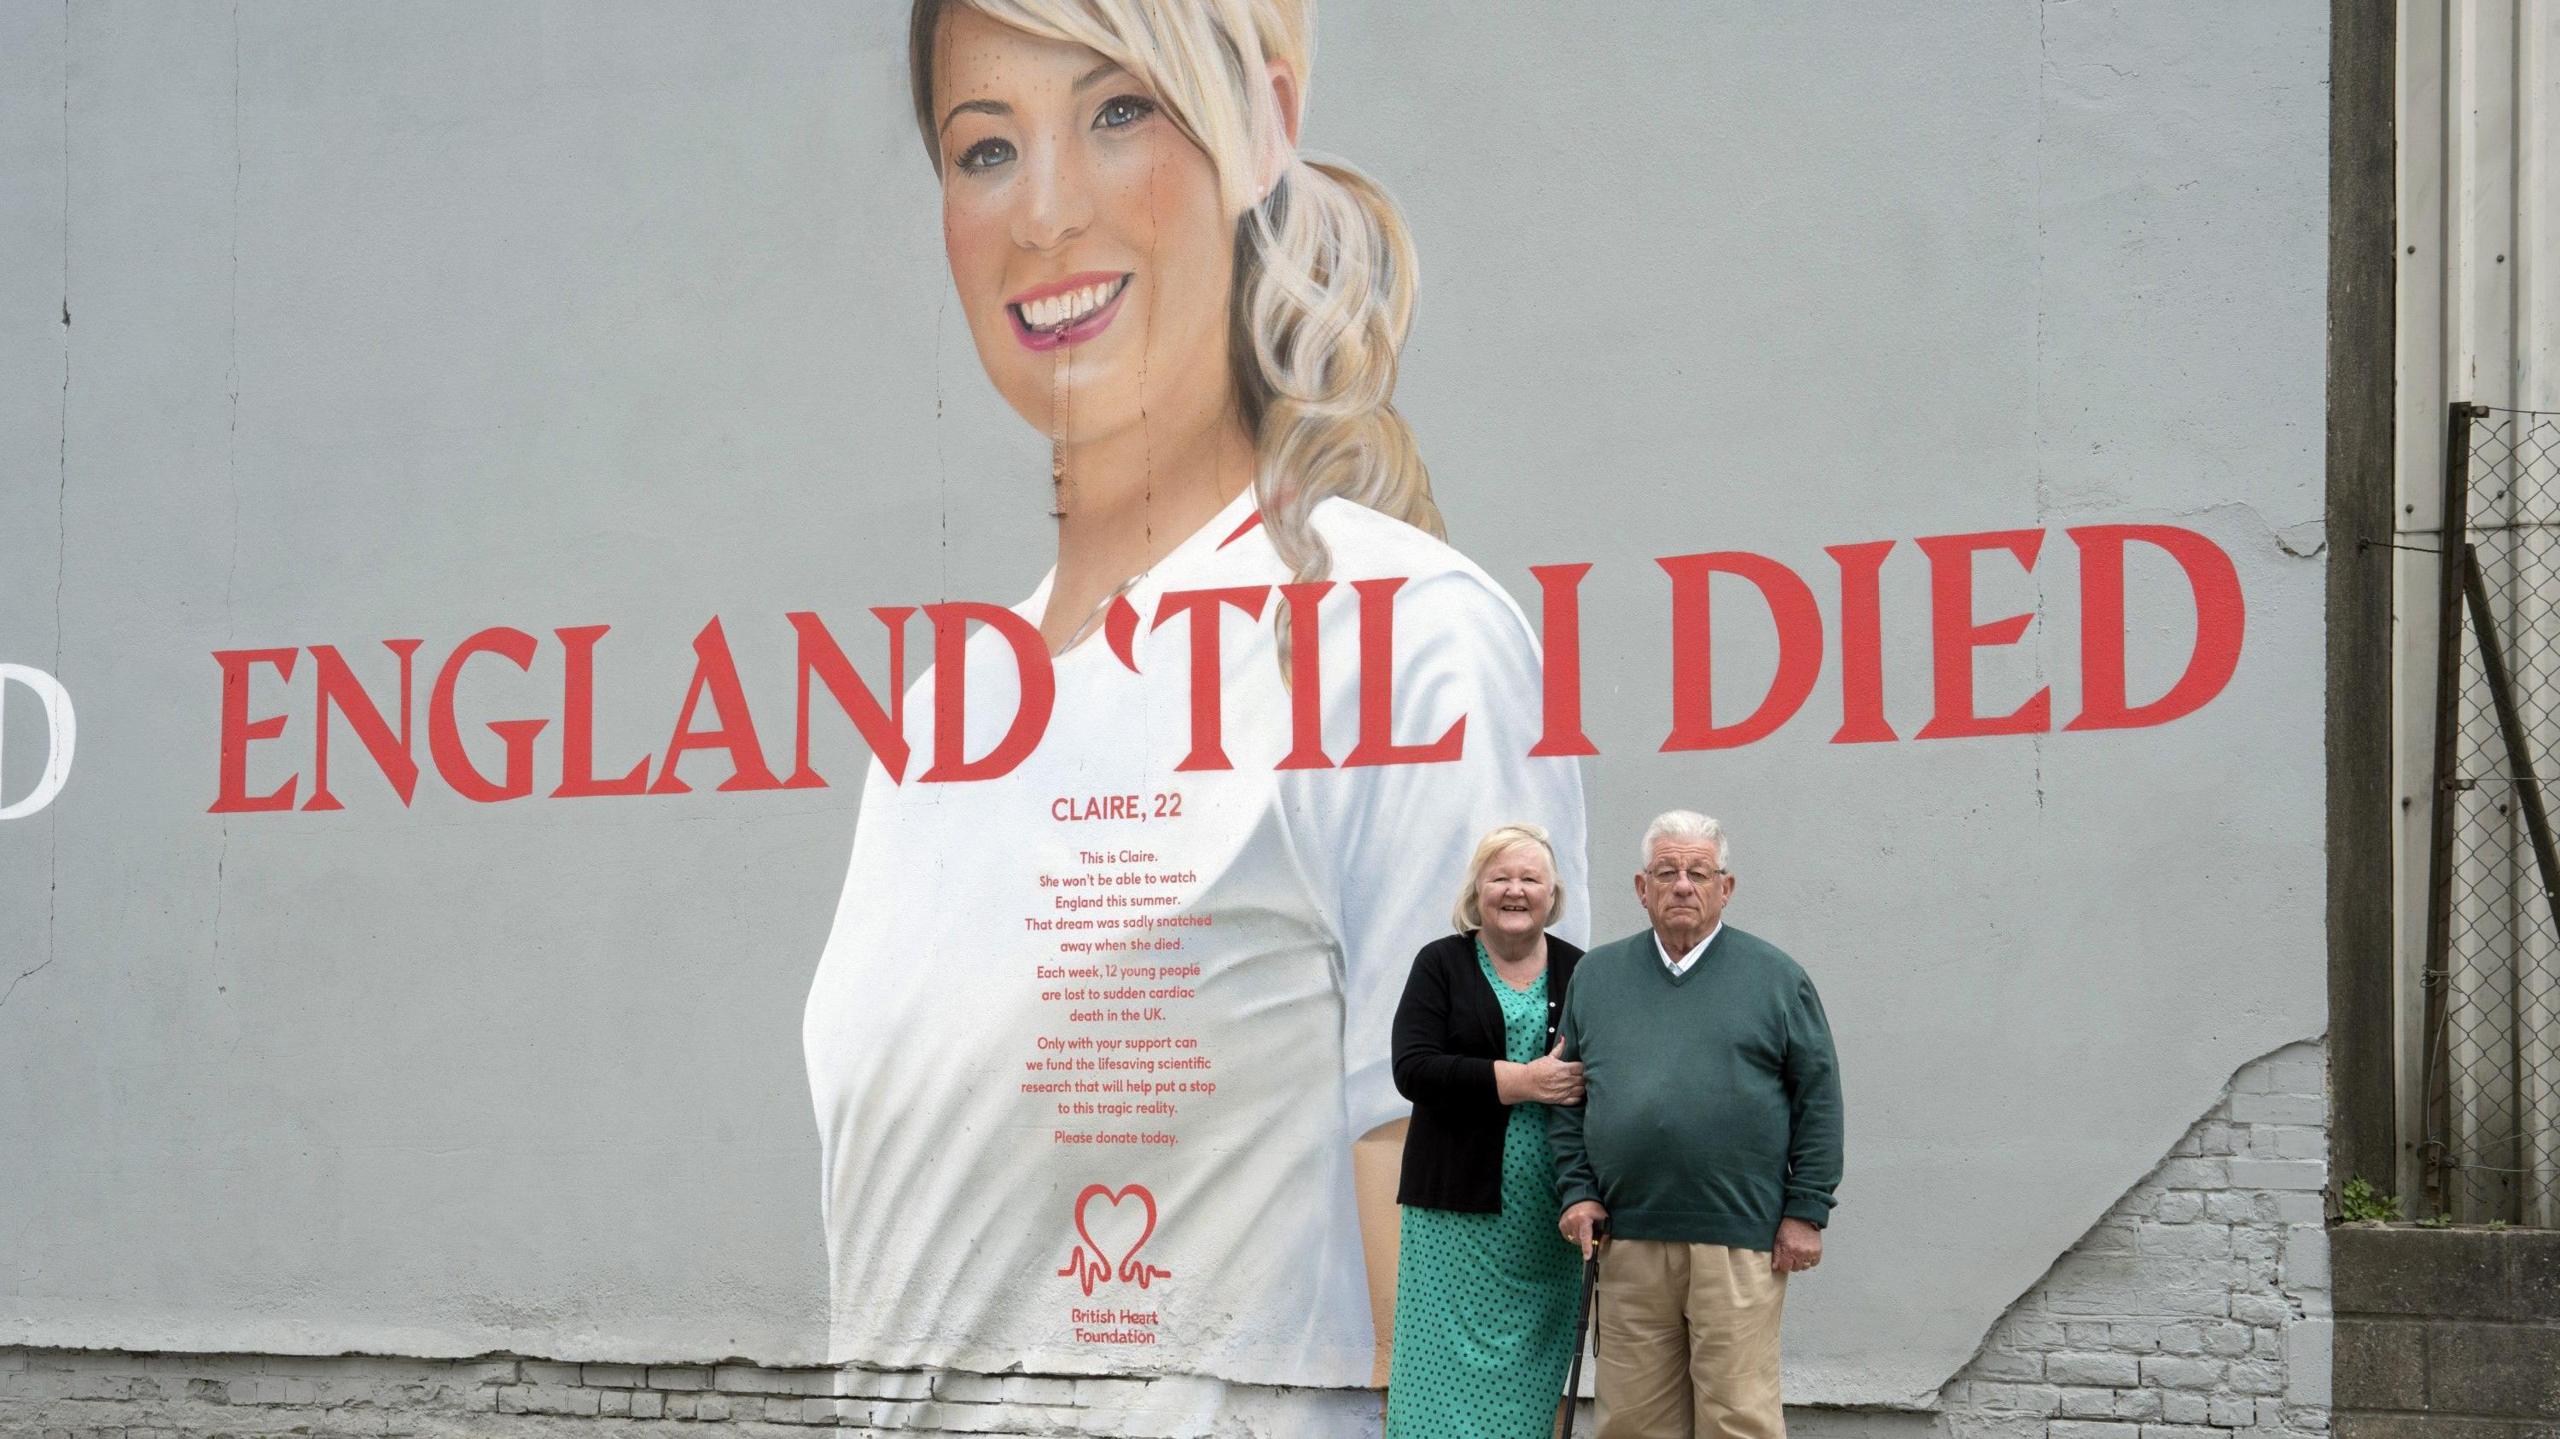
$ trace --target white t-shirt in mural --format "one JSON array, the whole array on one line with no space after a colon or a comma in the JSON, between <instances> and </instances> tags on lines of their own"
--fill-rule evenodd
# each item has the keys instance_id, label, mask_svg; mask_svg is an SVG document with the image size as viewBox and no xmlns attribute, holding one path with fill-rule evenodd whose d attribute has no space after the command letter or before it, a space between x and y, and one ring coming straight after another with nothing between
<instances>
[{"instance_id":1,"label":"white t-shirt in mural","mask_svg":"<svg viewBox=\"0 0 2560 1439\"><path fill-rule=\"evenodd\" d=\"M1463 753L1451 762L1287 770L1293 708L1275 642L1276 590L1259 620L1220 606L1224 771L1178 771L1192 747L1191 619L1155 623L1165 593L1290 581L1246 494L1166 557L1126 597L1139 618L1126 661L1103 632L1055 659L1055 709L1039 745L1015 771L989 782L921 783L922 740L902 784L871 765L840 905L806 1005L803 1040L821 1141L834 1361L1043 1372L1192 1372L1247 1382L1357 1386L1368 1381L1374 1343L1351 1177L1351 1141L1408 1112L1390 1079L1390 1022L1415 950L1441 933L1475 841L1499 823L1534 821L1553 834L1569 904L1560 935L1579 940L1585 875L1583 793L1573 759L1527 757L1541 726L1540 662L1533 631L1509 596L1466 558L1416 529L1340 499L1313 512L1337 581L1319 611L1323 748L1338 767L1360 733L1359 579L1404 577L1393 603L1393 741L1426 745L1464 715ZM1010 723L1020 682L1008 644L980 628L967 649L968 756L987 754ZM909 735L930 734L936 676L927 672L904 701ZM1015 611L1037 622L1047 582Z\"/></svg>"}]
</instances>

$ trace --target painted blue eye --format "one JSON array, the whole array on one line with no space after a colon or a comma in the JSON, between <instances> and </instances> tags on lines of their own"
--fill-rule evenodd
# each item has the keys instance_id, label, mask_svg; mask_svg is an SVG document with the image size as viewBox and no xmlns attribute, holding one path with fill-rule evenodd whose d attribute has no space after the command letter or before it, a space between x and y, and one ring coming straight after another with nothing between
<instances>
[{"instance_id":1,"label":"painted blue eye","mask_svg":"<svg viewBox=\"0 0 2560 1439\"><path fill-rule=\"evenodd\" d=\"M1154 113L1158 107L1153 101L1134 95L1121 95L1105 101L1098 111L1094 123L1094 129L1119 128L1136 123Z\"/></svg>"},{"instance_id":2,"label":"painted blue eye","mask_svg":"<svg viewBox=\"0 0 2560 1439\"><path fill-rule=\"evenodd\" d=\"M962 152L955 162L958 167L967 170L985 170L1010 161L1016 156L1011 142L1000 139L990 138L975 143Z\"/></svg>"}]
</instances>

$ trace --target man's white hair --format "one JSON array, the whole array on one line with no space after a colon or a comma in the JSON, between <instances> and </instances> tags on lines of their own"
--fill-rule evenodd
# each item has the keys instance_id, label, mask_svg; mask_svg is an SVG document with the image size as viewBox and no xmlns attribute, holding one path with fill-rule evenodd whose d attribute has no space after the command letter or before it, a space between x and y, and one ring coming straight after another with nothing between
<instances>
[{"instance_id":1,"label":"man's white hair","mask_svg":"<svg viewBox=\"0 0 2560 1439\"><path fill-rule=\"evenodd\" d=\"M1660 814L1651 821L1643 835L1641 868L1650 869L1656 845L1666 839L1710 845L1714 848L1716 866L1721 869L1730 869L1730 840L1722 826L1713 818L1694 811L1674 810Z\"/></svg>"}]
</instances>

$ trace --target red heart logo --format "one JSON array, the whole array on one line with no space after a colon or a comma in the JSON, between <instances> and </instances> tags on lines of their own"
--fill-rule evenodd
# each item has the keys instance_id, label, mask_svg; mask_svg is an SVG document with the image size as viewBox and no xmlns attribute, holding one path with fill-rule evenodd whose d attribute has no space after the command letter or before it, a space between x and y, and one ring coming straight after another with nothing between
<instances>
[{"instance_id":1,"label":"red heart logo","mask_svg":"<svg viewBox=\"0 0 2560 1439\"><path fill-rule=\"evenodd\" d=\"M1157 1222L1157 1208L1151 1192L1142 1185L1132 1183L1116 1191L1100 1183L1088 1185L1079 1195L1073 1212L1076 1231L1087 1247L1103 1262L1105 1275L1117 1272L1133 1278L1137 1271L1132 1261L1150 1237ZM1132 1198L1140 1208L1124 1216L1119 1207ZM1099 1221L1111 1243L1095 1237L1094 1226ZM1133 1228L1137 1233L1124 1246L1117 1243ZM1108 1207L1098 1211L1093 1207L1098 1199Z\"/></svg>"}]
</instances>

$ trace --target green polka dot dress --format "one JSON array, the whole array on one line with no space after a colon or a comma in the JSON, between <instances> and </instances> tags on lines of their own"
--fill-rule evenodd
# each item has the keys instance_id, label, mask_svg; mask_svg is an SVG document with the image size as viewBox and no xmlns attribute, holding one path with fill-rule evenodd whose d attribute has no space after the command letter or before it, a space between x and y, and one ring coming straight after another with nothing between
<instances>
[{"instance_id":1,"label":"green polka dot dress","mask_svg":"<svg viewBox=\"0 0 2560 1439\"><path fill-rule=\"evenodd\" d=\"M1499 1214L1479 1214L1407 1206L1402 1210L1395 1323L1386 1423L1389 1439L1548 1439L1568 1364L1580 1276L1579 1252L1557 1235L1553 1169L1544 1105L1524 1102L1510 1109L1504 1147ZM1502 1007L1508 1060L1529 1063L1544 1053L1548 979L1543 975L1524 992L1501 982L1479 942L1478 965Z\"/></svg>"}]
</instances>

